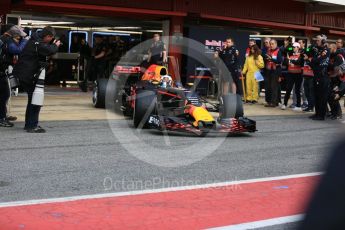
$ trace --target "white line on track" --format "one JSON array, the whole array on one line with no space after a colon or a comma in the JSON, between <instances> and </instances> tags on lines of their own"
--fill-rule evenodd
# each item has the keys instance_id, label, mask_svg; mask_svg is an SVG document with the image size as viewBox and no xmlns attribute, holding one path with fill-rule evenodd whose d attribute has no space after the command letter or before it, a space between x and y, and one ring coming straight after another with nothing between
<instances>
[{"instance_id":1,"label":"white line on track","mask_svg":"<svg viewBox=\"0 0 345 230\"><path fill-rule=\"evenodd\" d=\"M264 220L246 223L234 225L212 228L208 230L247 230L260 228L273 226L278 225L286 224L289 223L302 221L304 216L303 214L298 214L300 215L295 215L282 217Z\"/></svg>"},{"instance_id":2,"label":"white line on track","mask_svg":"<svg viewBox=\"0 0 345 230\"><path fill-rule=\"evenodd\" d=\"M234 185L253 183L273 181L280 180L297 178L318 176L324 174L321 172L310 173L289 175L275 177L271 177L251 179L234 181L217 183L197 185L190 186L172 187L158 189L146 190L133 191L112 193L108 193L88 195L73 196L69 197L55 198L32 200L19 201L9 202L0 203L0 208L9 207L40 204L57 203L74 201L92 199L107 198L138 195L147 194L169 192L182 191L186 190L205 189L219 187L224 187Z\"/></svg>"}]
</instances>

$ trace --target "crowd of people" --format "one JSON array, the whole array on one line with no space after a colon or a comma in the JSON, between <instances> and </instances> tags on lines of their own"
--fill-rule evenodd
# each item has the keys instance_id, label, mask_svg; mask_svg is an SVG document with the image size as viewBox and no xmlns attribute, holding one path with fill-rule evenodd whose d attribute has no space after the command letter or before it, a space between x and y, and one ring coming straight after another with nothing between
<instances>
[{"instance_id":1,"label":"crowd of people","mask_svg":"<svg viewBox=\"0 0 345 230\"><path fill-rule=\"evenodd\" d=\"M334 43L328 43L326 35L317 35L311 45L307 45L305 40L301 39L292 43L292 37L285 38L283 47L278 46L277 40L265 37L262 51L252 38L246 51L246 58L242 73L239 63L239 52L236 47L232 38L226 39L223 49L215 54L216 59L221 57L228 71L222 71L221 75L222 85L222 93L229 93L230 82L232 82L231 86L232 92L242 95L245 102L254 104L258 102L260 93L259 87L260 75L264 81L265 99L264 107L273 108L277 107L283 110L290 108L295 111L312 112L316 112L309 118L315 120L325 120L326 116L332 119L342 119L342 111L339 101L345 93L345 85L344 81L345 73L345 53L344 42L341 38ZM282 98L282 85L285 85L285 94ZM292 94L292 103L289 105L291 94ZM241 85L241 79L246 83Z\"/></svg>"}]
</instances>

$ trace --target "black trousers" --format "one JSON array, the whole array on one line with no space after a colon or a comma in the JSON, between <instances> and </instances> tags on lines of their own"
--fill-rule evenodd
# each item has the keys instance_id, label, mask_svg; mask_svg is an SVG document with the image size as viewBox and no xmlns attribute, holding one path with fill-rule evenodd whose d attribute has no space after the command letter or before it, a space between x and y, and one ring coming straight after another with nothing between
<instances>
[{"instance_id":1,"label":"black trousers","mask_svg":"<svg viewBox=\"0 0 345 230\"><path fill-rule=\"evenodd\" d=\"M313 110L315 105L315 95L314 90L315 92L314 85L314 77L304 77L304 89L305 93L308 103L308 108L309 110Z\"/></svg>"},{"instance_id":2,"label":"black trousers","mask_svg":"<svg viewBox=\"0 0 345 230\"><path fill-rule=\"evenodd\" d=\"M265 96L265 100L267 103L271 103L272 99L272 97L271 93L269 89L269 79L268 81L269 70L265 69L264 72L264 82Z\"/></svg>"},{"instance_id":3,"label":"black trousers","mask_svg":"<svg viewBox=\"0 0 345 230\"><path fill-rule=\"evenodd\" d=\"M3 119L7 117L7 103L10 97L10 91L7 78L6 76L0 76L0 119Z\"/></svg>"},{"instance_id":4,"label":"black trousers","mask_svg":"<svg viewBox=\"0 0 345 230\"><path fill-rule=\"evenodd\" d=\"M279 82L279 78L280 72L277 70L271 70L267 71L267 91L266 91L270 97L271 97L269 102L268 103L275 105L277 105L278 101L278 96Z\"/></svg>"},{"instance_id":5,"label":"black trousers","mask_svg":"<svg viewBox=\"0 0 345 230\"><path fill-rule=\"evenodd\" d=\"M241 75L239 71L231 71L231 75L234 82L236 86L236 94L243 96L244 89L243 89L241 80L240 79L240 75Z\"/></svg>"},{"instance_id":6,"label":"black trousers","mask_svg":"<svg viewBox=\"0 0 345 230\"><path fill-rule=\"evenodd\" d=\"M329 76L323 76L319 77L315 77L314 79L315 97L315 112L316 116L321 118L325 118L327 110L328 95L329 93L330 81L328 77Z\"/></svg>"},{"instance_id":7,"label":"black trousers","mask_svg":"<svg viewBox=\"0 0 345 230\"><path fill-rule=\"evenodd\" d=\"M20 83L25 92L28 94L28 100L25 117L25 128L29 129L36 128L38 125L39 119L39 115L41 108L41 106L33 105L31 104L32 100L33 93L35 89L35 84L29 84L21 82L22 83Z\"/></svg>"},{"instance_id":8,"label":"black trousers","mask_svg":"<svg viewBox=\"0 0 345 230\"><path fill-rule=\"evenodd\" d=\"M303 80L301 74L299 74L289 73L287 77L287 86L286 93L284 99L284 105L287 105L289 99L294 86L295 86L295 92L297 101L296 103L296 107L301 107L301 88Z\"/></svg>"}]
</instances>

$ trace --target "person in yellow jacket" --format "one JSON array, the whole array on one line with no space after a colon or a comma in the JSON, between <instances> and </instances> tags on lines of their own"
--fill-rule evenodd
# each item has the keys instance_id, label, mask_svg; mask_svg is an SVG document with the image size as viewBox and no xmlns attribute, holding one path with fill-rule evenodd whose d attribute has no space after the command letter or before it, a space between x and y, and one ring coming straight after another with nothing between
<instances>
[{"instance_id":1,"label":"person in yellow jacket","mask_svg":"<svg viewBox=\"0 0 345 230\"><path fill-rule=\"evenodd\" d=\"M264 68L264 61L262 56L261 55L261 51L257 45L253 45L250 50L249 56L246 59L243 70L243 75L246 75L246 102L250 102L254 104L258 102L259 97L259 93L258 91L259 87L258 82L255 77L255 73L261 69Z\"/></svg>"}]
</instances>

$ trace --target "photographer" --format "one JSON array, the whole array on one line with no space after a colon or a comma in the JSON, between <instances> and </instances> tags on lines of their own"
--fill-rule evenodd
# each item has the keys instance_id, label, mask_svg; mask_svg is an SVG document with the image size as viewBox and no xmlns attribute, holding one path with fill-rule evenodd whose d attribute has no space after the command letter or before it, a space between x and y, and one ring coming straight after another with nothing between
<instances>
[{"instance_id":1,"label":"photographer","mask_svg":"<svg viewBox=\"0 0 345 230\"><path fill-rule=\"evenodd\" d=\"M20 55L18 62L15 67L13 73L20 81L22 88L27 92L28 96L28 101L25 118L25 125L24 129L31 133L43 133L46 131L38 125L39 115L41 107L36 105L31 104L33 94L36 85L36 81L35 77L38 73L41 67L39 62L46 62L47 56L51 56L57 52L61 42L57 40L54 40L55 35L55 31L52 27L48 26L41 31L34 33L28 42L23 51Z\"/></svg>"},{"instance_id":2,"label":"photographer","mask_svg":"<svg viewBox=\"0 0 345 230\"><path fill-rule=\"evenodd\" d=\"M288 57L293 54L294 50L293 52L292 38L290 37L288 37L284 39L284 45L279 48L281 52L282 56L282 71L287 71L289 65L289 61Z\"/></svg>"},{"instance_id":3,"label":"photographer","mask_svg":"<svg viewBox=\"0 0 345 230\"><path fill-rule=\"evenodd\" d=\"M301 58L303 62L302 72L303 80L303 88L307 101L308 102L303 104L307 104L307 107L302 110L305 112L313 112L314 110L315 99L314 90L314 73L310 65L307 65L309 64L313 56L311 53L311 48L310 46L307 48L302 50L301 54ZM308 57L308 63L304 60L304 55L305 53ZM306 44L303 40L299 40L299 43L304 45Z\"/></svg>"},{"instance_id":4,"label":"photographer","mask_svg":"<svg viewBox=\"0 0 345 230\"><path fill-rule=\"evenodd\" d=\"M329 63L330 52L326 46L327 41L327 37L324 35L318 35L316 38L316 46L312 48L313 52L311 62L309 59L308 55L304 53L304 59L306 63L312 67L314 74L315 103L315 114L309 117L312 119L315 120L325 120L327 110L327 106L329 87L330 83L327 70Z\"/></svg>"},{"instance_id":5,"label":"photographer","mask_svg":"<svg viewBox=\"0 0 345 230\"><path fill-rule=\"evenodd\" d=\"M13 25L8 25L2 28L6 32L0 37L0 41L1 47L0 54L0 127L12 127L13 125L12 121L18 119L15 117L9 117L7 113L7 105L10 98L11 91L7 77L5 72L7 71L10 65L13 66L16 62L17 56L22 50L26 44L26 40L21 38L26 37L26 33L24 33L20 27Z\"/></svg>"},{"instance_id":6,"label":"photographer","mask_svg":"<svg viewBox=\"0 0 345 230\"><path fill-rule=\"evenodd\" d=\"M296 42L293 45L293 53L290 55L288 55L288 69L287 84L287 88L285 96L283 106L282 104L281 109L285 110L287 106L288 101L290 97L291 92L293 89L295 86L296 106L292 109L295 111L302 111L301 106L301 94L300 92L302 84L303 79L302 76L302 71L303 59L299 58L301 57L300 48L300 44Z\"/></svg>"}]
</instances>

